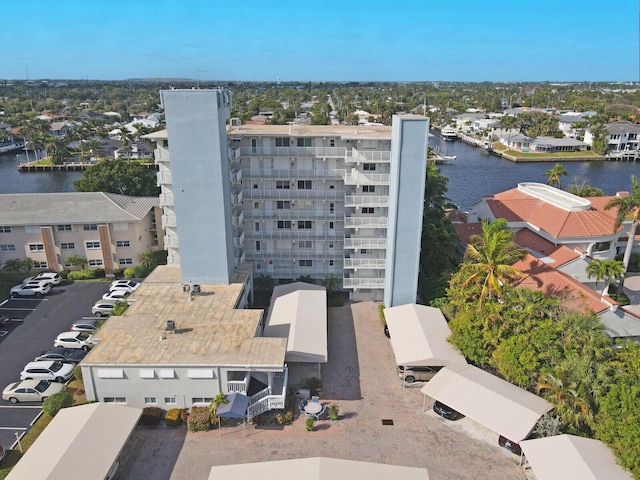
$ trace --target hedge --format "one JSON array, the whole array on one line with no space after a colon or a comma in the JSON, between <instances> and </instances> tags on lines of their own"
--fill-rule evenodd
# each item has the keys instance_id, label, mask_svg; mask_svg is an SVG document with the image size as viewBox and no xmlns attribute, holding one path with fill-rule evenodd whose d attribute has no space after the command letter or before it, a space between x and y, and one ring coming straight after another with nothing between
<instances>
[{"instance_id":1,"label":"hedge","mask_svg":"<svg viewBox=\"0 0 640 480\"><path fill-rule=\"evenodd\" d=\"M178 408L172 408L167 411L165 418L165 422L167 426L175 427L179 426L183 423L182 420L182 409Z\"/></svg>"},{"instance_id":2,"label":"hedge","mask_svg":"<svg viewBox=\"0 0 640 480\"><path fill-rule=\"evenodd\" d=\"M200 407L194 406L191 410L188 420L188 427L189 431L195 432L202 431L207 431L211 429L211 416L210 411L208 406L204 406Z\"/></svg>"},{"instance_id":3,"label":"hedge","mask_svg":"<svg viewBox=\"0 0 640 480\"><path fill-rule=\"evenodd\" d=\"M73 280L84 280L96 278L93 270L76 270L68 272L67 277L68 279Z\"/></svg>"},{"instance_id":4,"label":"hedge","mask_svg":"<svg viewBox=\"0 0 640 480\"><path fill-rule=\"evenodd\" d=\"M156 407L144 407L143 411L138 423L139 425L148 426L157 426L162 419L163 413L163 409Z\"/></svg>"},{"instance_id":5,"label":"hedge","mask_svg":"<svg viewBox=\"0 0 640 480\"><path fill-rule=\"evenodd\" d=\"M43 403L42 407L44 412L51 417L53 417L57 414L60 409L70 407L73 405L73 398L71 394L65 391L54 394L47 398Z\"/></svg>"}]
</instances>

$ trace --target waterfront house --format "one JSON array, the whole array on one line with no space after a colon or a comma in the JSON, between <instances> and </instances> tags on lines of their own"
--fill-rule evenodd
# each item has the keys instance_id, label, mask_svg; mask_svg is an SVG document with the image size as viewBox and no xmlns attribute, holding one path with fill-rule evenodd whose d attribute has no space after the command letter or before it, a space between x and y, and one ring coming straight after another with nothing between
<instances>
[{"instance_id":1,"label":"waterfront house","mask_svg":"<svg viewBox=\"0 0 640 480\"><path fill-rule=\"evenodd\" d=\"M573 152L586 150L587 146L585 142L572 138L559 138L545 136L541 137L538 137L533 140L530 145L531 150L537 153L548 153L569 152Z\"/></svg>"},{"instance_id":2,"label":"waterfront house","mask_svg":"<svg viewBox=\"0 0 640 480\"><path fill-rule=\"evenodd\" d=\"M640 133L640 125L627 121L616 121L608 124L604 127L607 133L607 154L611 156L622 156L625 154L633 154L637 155L639 151ZM585 142L591 145L593 144L593 136L590 130L585 131Z\"/></svg>"},{"instance_id":3,"label":"waterfront house","mask_svg":"<svg viewBox=\"0 0 640 480\"><path fill-rule=\"evenodd\" d=\"M504 130L500 130L499 137L499 142L507 146L511 150L517 150L525 152L529 150L533 140L532 138L520 133L514 133L510 130L506 130L502 129Z\"/></svg>"}]
</instances>

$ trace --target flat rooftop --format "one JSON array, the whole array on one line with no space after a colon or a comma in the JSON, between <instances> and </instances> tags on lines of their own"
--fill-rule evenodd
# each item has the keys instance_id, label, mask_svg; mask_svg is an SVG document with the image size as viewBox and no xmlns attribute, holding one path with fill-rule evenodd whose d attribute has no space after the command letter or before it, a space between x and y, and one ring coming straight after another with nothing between
<instances>
[{"instance_id":1,"label":"flat rooftop","mask_svg":"<svg viewBox=\"0 0 640 480\"><path fill-rule=\"evenodd\" d=\"M245 365L282 366L285 358L287 338L255 337L256 332L263 315L263 310L234 309L244 287L244 283L233 283L229 285L201 285L201 292L191 302L183 290L179 266L158 266L129 298L132 303L122 317L110 317L95 336L101 340L82 361L85 365L125 365L147 366L151 365L218 366L241 366ZM165 333L166 320L175 321L176 333Z\"/></svg>"}]
</instances>

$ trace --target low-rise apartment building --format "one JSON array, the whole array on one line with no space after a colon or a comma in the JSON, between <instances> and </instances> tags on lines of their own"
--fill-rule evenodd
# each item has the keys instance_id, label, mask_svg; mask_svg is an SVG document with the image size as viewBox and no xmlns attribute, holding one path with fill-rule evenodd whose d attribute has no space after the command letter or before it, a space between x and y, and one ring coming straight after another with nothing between
<instances>
[{"instance_id":1,"label":"low-rise apartment building","mask_svg":"<svg viewBox=\"0 0 640 480\"><path fill-rule=\"evenodd\" d=\"M114 269L122 269L139 264L138 258L142 252L163 250L163 240L155 220L160 217L159 200L154 197L136 197L98 192L0 194L0 265L8 260L29 257L34 261L34 268L58 272L71 266L67 260L71 255L87 258L89 268L104 268L107 276L113 275Z\"/></svg>"}]
</instances>

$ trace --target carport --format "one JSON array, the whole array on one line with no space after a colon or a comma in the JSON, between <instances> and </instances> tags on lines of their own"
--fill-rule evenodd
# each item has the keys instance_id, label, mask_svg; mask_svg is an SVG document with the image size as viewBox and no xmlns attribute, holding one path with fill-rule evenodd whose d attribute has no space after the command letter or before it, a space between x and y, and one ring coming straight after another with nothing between
<instances>
[{"instance_id":1,"label":"carport","mask_svg":"<svg viewBox=\"0 0 640 480\"><path fill-rule=\"evenodd\" d=\"M338 480L358 478L365 478L369 480L385 480L392 478L399 480L428 480L429 476L426 468L410 467L331 458L316 457L309 458L229 465L211 467L209 480L229 479L240 480L253 480L257 478L277 478L281 480L297 480L304 478L311 480Z\"/></svg>"},{"instance_id":2,"label":"carport","mask_svg":"<svg viewBox=\"0 0 640 480\"><path fill-rule=\"evenodd\" d=\"M452 364L442 369L421 389L422 393L449 406L474 421L513 441L518 443L529 435L542 415L554 407L542 398L472 365Z\"/></svg>"},{"instance_id":3,"label":"carport","mask_svg":"<svg viewBox=\"0 0 640 480\"><path fill-rule=\"evenodd\" d=\"M570 478L588 479L629 480L633 478L631 474L618 465L612 453L602 441L566 434L556 436L523 441L520 445L530 467L531 467L538 480L564 480Z\"/></svg>"},{"instance_id":4,"label":"carport","mask_svg":"<svg viewBox=\"0 0 640 480\"><path fill-rule=\"evenodd\" d=\"M296 282L289 284L276 286L273 292L272 299L263 334L264 337L288 338L285 356L285 362L313 366L313 370L309 376L315 376L320 377L320 363L326 363L328 358L327 335L327 303L325 287L302 282Z\"/></svg>"},{"instance_id":5,"label":"carport","mask_svg":"<svg viewBox=\"0 0 640 480\"><path fill-rule=\"evenodd\" d=\"M454 363L466 364L466 359L446 340L452 333L442 312L437 308L414 304L408 304L399 306L386 308L384 312L397 365L412 366L442 366Z\"/></svg>"},{"instance_id":6,"label":"carport","mask_svg":"<svg viewBox=\"0 0 640 480\"><path fill-rule=\"evenodd\" d=\"M69 478L81 478L85 480L103 480L117 468L119 457L126 442L137 423L143 410L137 408L101 403L95 403L86 405L62 409L58 413L8 475L6 480L19 480L23 479L36 480L65 480Z\"/></svg>"}]
</instances>

